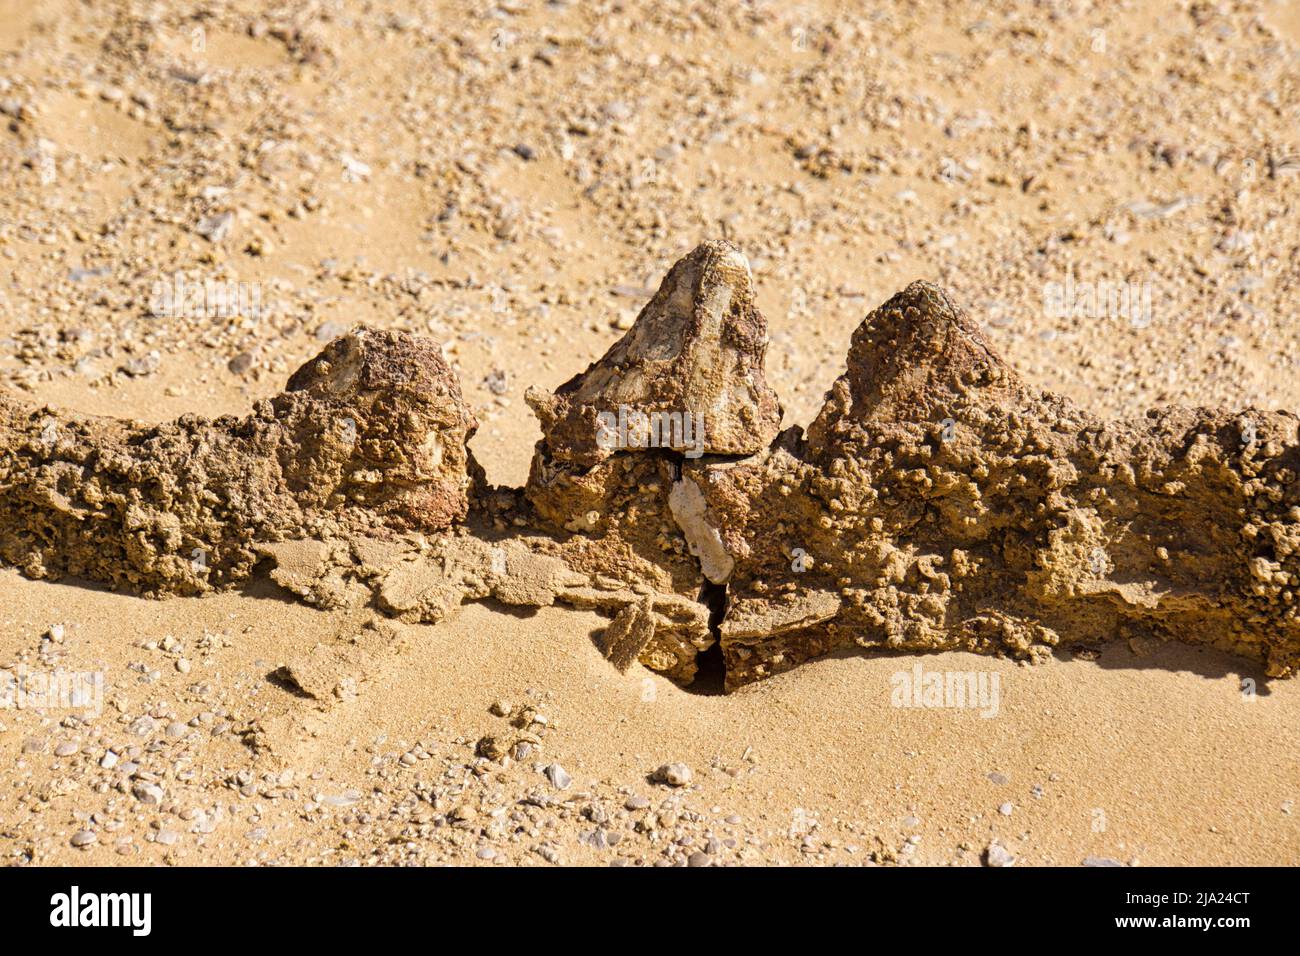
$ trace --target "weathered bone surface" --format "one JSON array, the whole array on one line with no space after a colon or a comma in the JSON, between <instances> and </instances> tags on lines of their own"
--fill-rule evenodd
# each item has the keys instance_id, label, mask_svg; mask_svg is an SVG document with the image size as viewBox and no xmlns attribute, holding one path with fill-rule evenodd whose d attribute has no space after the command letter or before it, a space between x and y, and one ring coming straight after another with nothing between
<instances>
[{"instance_id":1,"label":"weathered bone surface","mask_svg":"<svg viewBox=\"0 0 1300 956\"><path fill-rule=\"evenodd\" d=\"M958 648L1032 656L1060 643L1095 644L1115 637L1169 639L1213 645L1262 661L1271 675L1288 676L1300 665L1300 419L1286 412L1229 412L1169 407L1130 421L1100 421L1060 397L1028 388L992 350L972 321L937 287L916 282L869 315L853 336L846 374L836 382L804 441L789 432L768 452L740 463L686 465L686 476L708 501L707 515L736 566L728 581L731 600L720 631L729 688L765 677L842 646L919 650Z\"/></svg>"},{"instance_id":2,"label":"weathered bone surface","mask_svg":"<svg viewBox=\"0 0 1300 956\"><path fill-rule=\"evenodd\" d=\"M1264 663L1270 676L1290 676L1300 665L1300 418L1285 412L1162 408L1135 420L1105 421L1020 381L942 290L917 282L870 314L854 334L847 367L806 436L796 427L777 434L780 406L763 381L764 326L743 258L727 243L706 243L677 265L629 334L600 361L551 396L529 396L544 426L527 489L489 489L464 445L476 426L436 345L399 333L356 331L332 344L245 419L187 417L163 426L65 416L0 398L0 559L36 576L77 575L151 593L192 593L246 579L259 559L274 561L273 580L319 607L372 607L401 621L440 622L467 601L489 599L527 608L561 602L612 616L600 648L622 670L635 660L685 683L694 679L700 653L720 642L730 689L842 648L963 649L1035 659L1055 646L1176 639L1223 648ZM652 440L603 440L599 415L619 410L703 414L708 425L698 458ZM346 659L290 666L289 678L324 695Z\"/></svg>"},{"instance_id":3,"label":"weathered bone surface","mask_svg":"<svg viewBox=\"0 0 1300 956\"><path fill-rule=\"evenodd\" d=\"M699 519L705 502L680 481L682 462L757 453L778 433L782 406L763 376L768 327L756 305L753 281L746 257L728 241L707 241L676 263L627 334L598 361L550 395L530 388L527 399L540 419L543 437L536 448L526 492L533 520L554 534L569 532L585 540L606 565L651 565L668 579L653 582L656 589L697 605L707 621L708 611L698 600L707 580L716 582L730 570L730 559ZM702 641L694 617L679 626L647 626L647 618L624 609L615 628L620 639L606 645L610 658L620 663L635 642L642 662L669 662L672 674L695 676L695 654L716 641L706 630ZM629 580L648 581L644 573Z\"/></svg>"},{"instance_id":4,"label":"weathered bone surface","mask_svg":"<svg viewBox=\"0 0 1300 956\"><path fill-rule=\"evenodd\" d=\"M335 341L292 376L285 392L257 404L249 417L210 420L191 415L157 426L103 418L75 418L0 397L0 558L36 577L74 575L149 592L194 593L247 578L256 562L258 542L384 529L443 530L466 516L471 473L465 443L477 425L461 398L458 381L434 344L402 333L358 330Z\"/></svg>"},{"instance_id":5,"label":"weathered bone surface","mask_svg":"<svg viewBox=\"0 0 1300 956\"><path fill-rule=\"evenodd\" d=\"M684 453L736 455L755 453L766 446L779 428L782 407L763 377L763 365L767 344L767 325L755 305L752 275L746 257L729 241L707 240L674 265L631 329L597 362L549 395L535 388L526 397L540 419L544 436L542 447L550 461L590 468L620 451L672 448ZM602 412L618 420L619 428L601 427ZM702 421L703 435L682 431Z\"/></svg>"}]
</instances>

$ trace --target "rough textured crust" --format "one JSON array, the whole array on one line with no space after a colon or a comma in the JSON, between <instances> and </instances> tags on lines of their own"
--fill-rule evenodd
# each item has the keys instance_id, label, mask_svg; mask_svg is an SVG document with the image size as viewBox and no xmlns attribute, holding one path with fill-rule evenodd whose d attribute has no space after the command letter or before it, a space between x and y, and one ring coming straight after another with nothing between
<instances>
[{"instance_id":1,"label":"rough textured crust","mask_svg":"<svg viewBox=\"0 0 1300 956\"><path fill-rule=\"evenodd\" d=\"M731 242L716 240L704 242L674 265L631 329L601 359L549 395L531 388L527 399L540 420L543 436L536 449L525 493L533 526L572 540L565 546L573 553L582 540L581 559L588 570L653 587L698 607L706 622L711 611L699 600L707 581L719 573L710 563L700 568L701 541L682 530L700 528L687 516L695 502L681 480L683 462L721 455L743 455L762 451L777 433L782 413L780 403L763 376L768 327L754 302L753 280L747 260ZM701 641L694 614L684 626L656 626L639 651L642 663L680 675L695 675L695 654L716 642L706 630ZM653 429L654 415L693 423L689 442L672 441L671 429ZM601 414L620 417L616 441L601 440Z\"/></svg>"},{"instance_id":2,"label":"rough textured crust","mask_svg":"<svg viewBox=\"0 0 1300 956\"><path fill-rule=\"evenodd\" d=\"M695 678L700 653L719 643L730 689L844 647L921 651L956 648L1035 659L1055 646L1169 638L1219 647L1264 663L1270 676L1289 676L1300 667L1300 418L1285 412L1161 408L1135 420L1105 421L1019 380L943 290L916 282L867 316L853 336L847 365L805 437L798 428L775 434L781 409L761 378L765 329L742 257L726 243L706 243L677 265L623 342L552 396L531 396L544 430L526 490L487 489L465 445L475 424L436 346L400 333L353 331L294 374L287 389L243 419L186 417L163 426L67 417L0 398L0 558L36 576L73 574L149 592L194 592L239 581L264 557L274 560L273 580L322 607L370 604L403 621L439 621L467 600L488 598L523 607L562 602L615 616L601 647L619 668L636 659L683 682ZM593 413L629 402L646 409L707 402L720 423L699 459L672 448L600 447L588 427ZM480 492L465 528L471 485Z\"/></svg>"},{"instance_id":3,"label":"rough textured crust","mask_svg":"<svg viewBox=\"0 0 1300 956\"><path fill-rule=\"evenodd\" d=\"M186 416L160 426L97 418L78 418L0 398L0 558L34 577L80 576L146 592L195 593L245 579L256 563L258 542L338 534L350 529L443 529L466 516L470 479L465 442L476 426L453 374L434 345L402 333L357 330L337 340L291 377L287 391L257 404L247 418Z\"/></svg>"},{"instance_id":4,"label":"rough textured crust","mask_svg":"<svg viewBox=\"0 0 1300 956\"><path fill-rule=\"evenodd\" d=\"M1027 388L991 349L975 325L939 288L916 282L869 315L854 334L846 372L833 386L804 443L792 436L771 453L736 464L700 466L696 477L736 568L729 582L732 603L720 629L729 686L738 686L845 645L916 650L956 647L1031 656L1059 644L1097 644L1117 637L1170 638L1220 647L1266 663L1270 675L1291 675L1300 661L1300 481L1299 419L1286 412L1162 408L1132 421L1100 421L1059 397Z\"/></svg>"},{"instance_id":5,"label":"rough textured crust","mask_svg":"<svg viewBox=\"0 0 1300 956\"><path fill-rule=\"evenodd\" d=\"M753 280L747 260L734 245L722 239L704 242L674 265L631 329L596 363L558 388L552 396L531 388L527 399L542 423L544 449L551 460L590 468L621 450L643 450L651 446L634 444L641 437L635 434L620 448L600 446L597 417L602 412L617 413L621 407L645 413L694 414L704 421L702 454L751 454L766 446L778 430L782 413L780 402L764 379L763 366L767 343L767 325L754 303Z\"/></svg>"}]
</instances>

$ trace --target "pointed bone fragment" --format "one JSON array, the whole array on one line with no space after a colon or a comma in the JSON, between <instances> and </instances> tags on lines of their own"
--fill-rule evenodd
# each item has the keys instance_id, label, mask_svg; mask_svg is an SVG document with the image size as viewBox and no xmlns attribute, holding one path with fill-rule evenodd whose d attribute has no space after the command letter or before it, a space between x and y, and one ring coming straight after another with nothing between
<instances>
[{"instance_id":1,"label":"pointed bone fragment","mask_svg":"<svg viewBox=\"0 0 1300 956\"><path fill-rule=\"evenodd\" d=\"M255 405L251 416L210 420L192 414L159 426L106 418L75 417L0 397L0 559L35 577L74 575L142 591L194 593L246 579L257 560L257 543L366 530L442 530L466 516L471 465L465 443L477 426L437 345L400 332L357 330L335 341L291 377L286 391Z\"/></svg>"},{"instance_id":2,"label":"pointed bone fragment","mask_svg":"<svg viewBox=\"0 0 1300 956\"><path fill-rule=\"evenodd\" d=\"M763 449L778 430L782 408L762 372L767 343L766 323L754 303L753 280L747 260L735 246L723 240L706 241L674 265L631 329L596 363L549 395L531 388L526 398L540 418L549 459L589 468L619 451L671 448L698 458L700 454L747 454Z\"/></svg>"}]
</instances>

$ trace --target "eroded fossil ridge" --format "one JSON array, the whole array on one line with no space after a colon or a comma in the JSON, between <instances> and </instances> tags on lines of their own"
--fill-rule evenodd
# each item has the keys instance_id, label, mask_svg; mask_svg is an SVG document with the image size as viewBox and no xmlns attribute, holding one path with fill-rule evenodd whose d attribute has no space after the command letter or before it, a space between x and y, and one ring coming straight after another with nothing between
<instances>
[{"instance_id":1,"label":"eroded fossil ridge","mask_svg":"<svg viewBox=\"0 0 1300 956\"><path fill-rule=\"evenodd\" d=\"M530 388L527 397L543 428L525 489L491 488L466 446L477 425L437 344L402 333L355 329L293 374L286 390L241 419L188 416L164 425L74 417L0 397L0 559L34 577L76 576L159 596L237 585L269 558L276 582L321 607L372 607L402 620L436 622L477 598L535 607L560 602L612 616L601 644L620 670L636 661L685 683L695 679L700 652L720 644L728 690L844 647L923 651L955 648L1034 659L1058 646L1173 639L1214 646L1263 663L1269 676L1291 676L1300 664L1300 420L1291 413L1164 407L1132 420L1100 420L1062 398L1027 386L993 350L973 321L938 287L917 281L868 315L854 333L846 367L810 428L780 430L781 405L763 375L767 336L746 259L728 242L710 240L676 264L626 335L598 361L551 394Z\"/></svg>"}]
</instances>

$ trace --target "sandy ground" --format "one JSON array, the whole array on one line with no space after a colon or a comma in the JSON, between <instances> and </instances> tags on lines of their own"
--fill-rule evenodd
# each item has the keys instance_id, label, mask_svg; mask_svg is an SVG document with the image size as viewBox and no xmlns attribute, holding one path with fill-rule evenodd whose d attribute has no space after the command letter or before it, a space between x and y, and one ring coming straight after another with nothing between
<instances>
[{"instance_id":1,"label":"sandy ground","mask_svg":"<svg viewBox=\"0 0 1300 956\"><path fill-rule=\"evenodd\" d=\"M786 422L807 423L843 362L849 335L867 310L916 277L949 286L1025 376L1104 414L1132 414L1162 402L1300 409L1300 209L1300 10L1294 3L792 4L563 3L208 5L0 1L0 388L63 408L143 419L243 411L351 323L409 329L441 339L483 424L472 446L494 482L522 484L538 431L521 395L579 372L622 333L670 263L706 236L727 235L750 256L771 335L767 377L786 402ZM638 667L620 676L592 642L606 620L563 608L524 615L478 604L438 627L401 627L341 676L348 691L326 704L302 697L275 672L314 645L345 646L367 622L308 608L261 580L242 593L155 602L74 582L37 582L0 569L0 665L13 674L102 673L102 708L13 706L0 711L0 858L9 863L792 863L1293 864L1300 861L1300 682L1268 681L1252 665L1207 651L1122 646L1032 667L960 654L823 660L727 697L681 688ZM928 672L980 672L1000 688L997 709L894 707L893 676L919 664ZM1149 311L1053 314L1043 291L1066 281L1150 289ZM183 282L244 283L248 308L158 307L179 272ZM685 788L647 779L668 761L692 768ZM485 735L508 751L504 761L475 757Z\"/></svg>"}]
</instances>

